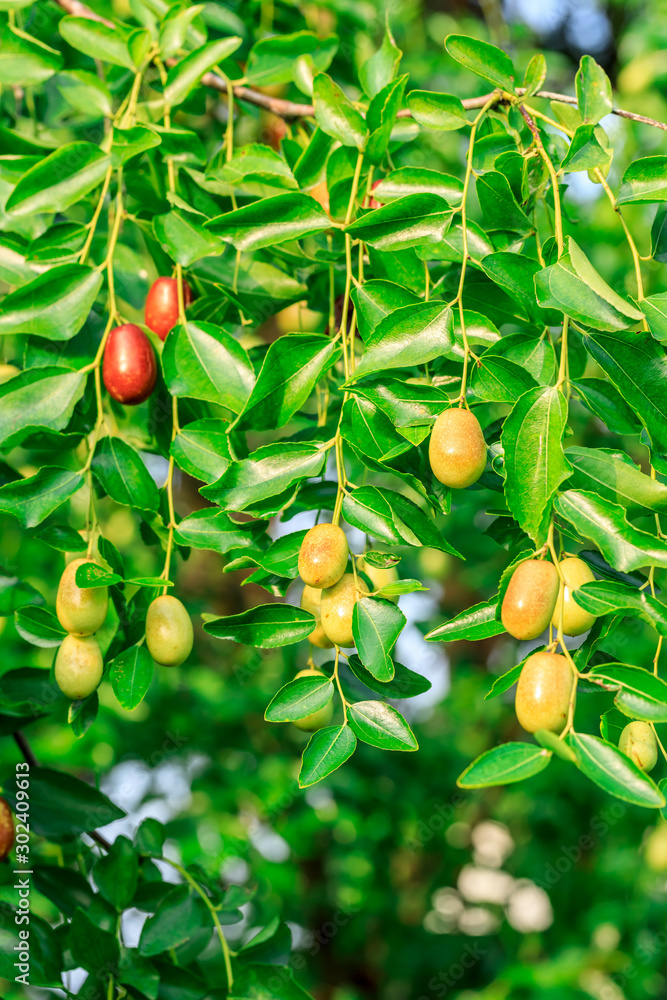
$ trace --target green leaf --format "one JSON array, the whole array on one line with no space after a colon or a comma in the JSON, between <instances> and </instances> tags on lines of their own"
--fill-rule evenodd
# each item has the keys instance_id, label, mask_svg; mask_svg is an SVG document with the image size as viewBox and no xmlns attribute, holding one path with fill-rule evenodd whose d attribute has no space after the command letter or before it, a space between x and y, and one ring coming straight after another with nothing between
<instances>
[{"instance_id":1,"label":"green leaf","mask_svg":"<svg viewBox=\"0 0 667 1000\"><path fill-rule=\"evenodd\" d=\"M605 72L592 56L584 55L581 59L579 68L575 78L575 86L579 111L585 123L597 124L602 118L611 113L612 109L612 91L611 84Z\"/></svg>"},{"instance_id":2,"label":"green leaf","mask_svg":"<svg viewBox=\"0 0 667 1000\"><path fill-rule=\"evenodd\" d=\"M377 382L371 382L354 385L350 390L355 395L366 399L383 412L398 429L432 425L436 418L449 405L449 400L445 393L435 386L424 383L403 382L398 379L381 377Z\"/></svg>"},{"instance_id":3,"label":"green leaf","mask_svg":"<svg viewBox=\"0 0 667 1000\"><path fill-rule=\"evenodd\" d=\"M389 281L378 279L371 279L359 287L352 289L351 297L355 307L358 328L362 339L366 341L380 322L384 318L397 308L407 305L414 305L420 301L418 297L402 286Z\"/></svg>"},{"instance_id":4,"label":"green leaf","mask_svg":"<svg viewBox=\"0 0 667 1000\"><path fill-rule=\"evenodd\" d=\"M650 671L631 665L620 663L608 663L593 667L586 676L593 682L597 679L607 686L617 689L615 704L620 711L631 718L653 723L667 722L667 683Z\"/></svg>"},{"instance_id":5,"label":"green leaf","mask_svg":"<svg viewBox=\"0 0 667 1000\"><path fill-rule=\"evenodd\" d=\"M76 404L84 392L87 374L60 367L47 366L26 370L14 378L0 385L0 443L13 439L17 441L31 429L38 428L61 430L69 423Z\"/></svg>"},{"instance_id":6,"label":"green leaf","mask_svg":"<svg viewBox=\"0 0 667 1000\"><path fill-rule=\"evenodd\" d=\"M182 103L201 80L202 76L210 70L217 64L229 57L242 43L242 38L231 36L210 41L189 53L174 66L169 71L164 91L164 99L167 106L174 107Z\"/></svg>"},{"instance_id":7,"label":"green leaf","mask_svg":"<svg viewBox=\"0 0 667 1000\"><path fill-rule=\"evenodd\" d=\"M93 563L85 563L77 568L75 575L75 581L77 586L82 589L92 589L111 586L121 582L123 578L118 574L109 571L104 568Z\"/></svg>"},{"instance_id":8,"label":"green leaf","mask_svg":"<svg viewBox=\"0 0 667 1000\"><path fill-rule=\"evenodd\" d=\"M79 331L85 322L101 287L103 278L101 273L91 268L77 264L64 264L50 269L33 280L5 296L0 307L0 334L16 333L33 334L55 341L69 340Z\"/></svg>"},{"instance_id":9,"label":"green leaf","mask_svg":"<svg viewBox=\"0 0 667 1000\"><path fill-rule=\"evenodd\" d=\"M8 483L0 488L0 511L11 514L18 519L22 527L27 528L35 527L79 490L84 485L84 478L80 472L67 470L60 468L44 466L36 474L23 479Z\"/></svg>"},{"instance_id":10,"label":"green leaf","mask_svg":"<svg viewBox=\"0 0 667 1000\"><path fill-rule=\"evenodd\" d=\"M380 48L369 58L363 61L359 68L359 79L366 94L372 98L391 82L397 74L402 55L402 51L397 46L389 26L389 19L387 15L387 23Z\"/></svg>"},{"instance_id":11,"label":"green leaf","mask_svg":"<svg viewBox=\"0 0 667 1000\"><path fill-rule=\"evenodd\" d=\"M273 429L284 426L309 398L315 385L340 357L340 347L328 337L311 334L294 333L282 336L269 347L257 379L243 411L234 425L236 429L258 430Z\"/></svg>"},{"instance_id":12,"label":"green leaf","mask_svg":"<svg viewBox=\"0 0 667 1000\"><path fill-rule=\"evenodd\" d=\"M260 447L247 458L233 464L216 483L201 489L202 494L226 510L241 511L251 507L261 501L281 494L294 484L304 479L316 477L323 471L328 452L312 444L292 442L281 442Z\"/></svg>"},{"instance_id":13,"label":"green leaf","mask_svg":"<svg viewBox=\"0 0 667 1000\"><path fill-rule=\"evenodd\" d=\"M456 641L464 639L474 641L491 637L500 634L505 631L501 623L496 618L497 602L482 602L458 614L454 618L430 631L424 637L429 641Z\"/></svg>"},{"instance_id":14,"label":"green leaf","mask_svg":"<svg viewBox=\"0 0 667 1000\"><path fill-rule=\"evenodd\" d=\"M205 632L216 637L263 648L273 648L292 644L306 638L316 626L316 621L313 615L297 607L286 604L269 604L258 606L242 613L221 618L206 622L203 627Z\"/></svg>"},{"instance_id":15,"label":"green leaf","mask_svg":"<svg viewBox=\"0 0 667 1000\"><path fill-rule=\"evenodd\" d=\"M180 428L171 445L170 452L179 468L190 475L207 483L211 483L218 479L229 466L231 461L227 431L228 425L226 421L214 418L205 418L193 421Z\"/></svg>"},{"instance_id":16,"label":"green leaf","mask_svg":"<svg viewBox=\"0 0 667 1000\"><path fill-rule=\"evenodd\" d=\"M390 601L371 597L364 597L354 605L352 620L352 630L359 657L366 668L378 681L390 681L394 676L394 665L390 654L406 622L405 616L395 604Z\"/></svg>"},{"instance_id":17,"label":"green leaf","mask_svg":"<svg viewBox=\"0 0 667 1000\"><path fill-rule=\"evenodd\" d=\"M92 58L133 70L137 68L128 48L128 34L119 27L111 27L85 17L68 16L61 18L57 29L68 44Z\"/></svg>"},{"instance_id":18,"label":"green leaf","mask_svg":"<svg viewBox=\"0 0 667 1000\"><path fill-rule=\"evenodd\" d=\"M561 163L561 168L569 172L609 167L612 157L611 151L603 144L604 133L600 126L588 124L582 124L576 130L566 154Z\"/></svg>"},{"instance_id":19,"label":"green leaf","mask_svg":"<svg viewBox=\"0 0 667 1000\"><path fill-rule=\"evenodd\" d=\"M514 93L515 77L515 72L511 59L500 49L482 40L463 35L451 34L445 38L445 47L450 56L467 69L503 90Z\"/></svg>"},{"instance_id":20,"label":"green leaf","mask_svg":"<svg viewBox=\"0 0 667 1000\"><path fill-rule=\"evenodd\" d=\"M298 779L299 787L304 788L316 783L333 772L349 759L355 750L357 742L355 735L347 724L341 726L323 728L313 734L303 754L302 763Z\"/></svg>"},{"instance_id":21,"label":"green leaf","mask_svg":"<svg viewBox=\"0 0 667 1000\"><path fill-rule=\"evenodd\" d=\"M305 56L312 60L313 70L321 72L328 68L338 48L338 37L330 34L320 38L315 33L308 31L300 31L292 34L272 36L260 39L251 49L245 71L248 82L254 86L270 86L292 81L294 70L300 58Z\"/></svg>"},{"instance_id":22,"label":"green leaf","mask_svg":"<svg viewBox=\"0 0 667 1000\"><path fill-rule=\"evenodd\" d=\"M394 707L379 701L365 701L352 704L348 709L348 724L359 740L385 750L414 751L418 749L418 743L409 725L400 713Z\"/></svg>"},{"instance_id":23,"label":"green leaf","mask_svg":"<svg viewBox=\"0 0 667 1000\"><path fill-rule=\"evenodd\" d=\"M545 308L553 308L567 314L576 320L600 330L615 331L626 329L641 321L642 313L620 296L606 284L571 237L566 239L566 251L555 264L546 267L534 277L538 304Z\"/></svg>"},{"instance_id":24,"label":"green leaf","mask_svg":"<svg viewBox=\"0 0 667 1000\"><path fill-rule=\"evenodd\" d=\"M430 682L423 676L409 669L402 664L394 661L394 674L392 679L388 681L382 681L378 679L365 667L358 656L353 654L348 657L348 666L355 677L371 690L388 698L396 699L411 698L424 693L431 688Z\"/></svg>"},{"instance_id":25,"label":"green leaf","mask_svg":"<svg viewBox=\"0 0 667 1000\"><path fill-rule=\"evenodd\" d=\"M438 195L446 201L457 203L461 198L463 190L463 185L459 178L436 170L423 167L405 166L393 170L382 179L377 186L373 188L373 197L376 201L383 202L393 201L411 194L428 193ZM408 104L410 99L415 92L411 92L408 96ZM368 281L363 287L367 287Z\"/></svg>"},{"instance_id":26,"label":"green leaf","mask_svg":"<svg viewBox=\"0 0 667 1000\"><path fill-rule=\"evenodd\" d=\"M114 127L112 138L112 165L116 168L124 164L133 158L152 148L160 145L161 141L160 136L153 129L143 125L137 125L127 128Z\"/></svg>"},{"instance_id":27,"label":"green leaf","mask_svg":"<svg viewBox=\"0 0 667 1000\"><path fill-rule=\"evenodd\" d=\"M663 263L667 260L667 206L660 205L655 215L651 230L651 256L657 261Z\"/></svg>"},{"instance_id":28,"label":"green leaf","mask_svg":"<svg viewBox=\"0 0 667 1000\"><path fill-rule=\"evenodd\" d=\"M605 379L591 377L571 381L572 389L578 394L580 401L604 423L611 432L619 434L632 434L639 433L640 427L639 420L627 404L621 394L616 387Z\"/></svg>"},{"instance_id":29,"label":"green leaf","mask_svg":"<svg viewBox=\"0 0 667 1000\"><path fill-rule=\"evenodd\" d=\"M154 666L153 661L145 645L131 647L125 650L115 657L109 668L109 677L116 697L123 708L131 712L143 699L148 690L152 679Z\"/></svg>"},{"instance_id":30,"label":"green leaf","mask_svg":"<svg viewBox=\"0 0 667 1000\"><path fill-rule=\"evenodd\" d=\"M380 251L395 251L439 242L451 220L451 211L447 202L439 194L423 193L414 193L398 199L380 208L375 209L363 215L344 230L354 238L359 239Z\"/></svg>"},{"instance_id":31,"label":"green leaf","mask_svg":"<svg viewBox=\"0 0 667 1000\"><path fill-rule=\"evenodd\" d=\"M549 730L541 729L534 733L535 740L544 748L554 753L563 760L576 764L576 755L557 734Z\"/></svg>"},{"instance_id":32,"label":"green leaf","mask_svg":"<svg viewBox=\"0 0 667 1000\"><path fill-rule=\"evenodd\" d=\"M538 384L530 373L523 367L502 356L496 356L492 353L485 352L480 359L480 363L473 368L471 386L475 395L479 400L487 402L500 402L515 403L521 395L532 389L538 388Z\"/></svg>"},{"instance_id":33,"label":"green leaf","mask_svg":"<svg viewBox=\"0 0 667 1000\"><path fill-rule=\"evenodd\" d=\"M65 840L84 832L89 832L124 817L125 813L94 787L68 774L44 768L31 767L30 772L30 816L31 832L55 841ZM4 794L11 804L16 806L16 795L9 786Z\"/></svg>"},{"instance_id":34,"label":"green leaf","mask_svg":"<svg viewBox=\"0 0 667 1000\"><path fill-rule=\"evenodd\" d=\"M568 490L559 496L555 502L556 512L567 520L579 534L593 541L607 561L617 570L628 572L644 566L667 566L667 542L637 528L629 523L621 506L599 499L595 494Z\"/></svg>"},{"instance_id":35,"label":"green leaf","mask_svg":"<svg viewBox=\"0 0 667 1000\"><path fill-rule=\"evenodd\" d=\"M320 73L314 78L313 89L313 99L316 119L322 131L344 145L355 147L359 150L363 150L368 139L368 128L360 112L356 110L339 86L326 73Z\"/></svg>"},{"instance_id":36,"label":"green leaf","mask_svg":"<svg viewBox=\"0 0 667 1000\"><path fill-rule=\"evenodd\" d=\"M265 713L265 719L270 722L287 722L302 719L323 708L331 701L334 691L332 679L322 674L321 676L307 676L296 678L280 689L269 704Z\"/></svg>"},{"instance_id":37,"label":"green leaf","mask_svg":"<svg viewBox=\"0 0 667 1000\"><path fill-rule=\"evenodd\" d=\"M642 203L658 203L667 201L667 155L656 155L633 160L624 173L620 191L616 199L616 204Z\"/></svg>"},{"instance_id":38,"label":"green leaf","mask_svg":"<svg viewBox=\"0 0 667 1000\"><path fill-rule=\"evenodd\" d=\"M150 957L186 943L191 936L207 923L203 901L186 885L178 885L171 889L168 893L158 904L154 914L144 923L139 944L140 955Z\"/></svg>"},{"instance_id":39,"label":"green leaf","mask_svg":"<svg viewBox=\"0 0 667 1000\"><path fill-rule=\"evenodd\" d=\"M211 219L206 225L213 233L240 250L251 251L299 239L311 233L322 232L330 228L331 224L328 216L313 198L306 194L291 192L260 200Z\"/></svg>"},{"instance_id":40,"label":"green leaf","mask_svg":"<svg viewBox=\"0 0 667 1000\"><path fill-rule=\"evenodd\" d=\"M541 324L552 319L534 304L534 277L541 270L538 262L522 254L504 251L499 251L482 257L480 264L485 273L520 305L522 313L528 318L532 318ZM559 322L558 317L554 316L552 321Z\"/></svg>"},{"instance_id":41,"label":"green leaf","mask_svg":"<svg viewBox=\"0 0 667 1000\"><path fill-rule=\"evenodd\" d=\"M248 547L254 544L258 535L263 532L263 525L258 523L236 522L226 513L216 508L205 508L189 515L180 522L176 531L176 538L181 544L199 549L206 549L225 554L231 550Z\"/></svg>"},{"instance_id":42,"label":"green leaf","mask_svg":"<svg viewBox=\"0 0 667 1000\"><path fill-rule=\"evenodd\" d=\"M144 510L157 510L159 503L159 493L155 483L138 452L120 438L107 436L98 443L92 463L93 474L105 493L118 503Z\"/></svg>"},{"instance_id":43,"label":"green leaf","mask_svg":"<svg viewBox=\"0 0 667 1000\"><path fill-rule=\"evenodd\" d=\"M615 747L598 737L582 733L571 733L566 738L568 744L577 756L577 768L591 780L605 791L629 803L645 807L662 808L665 804L665 798L652 780L645 774L627 757Z\"/></svg>"},{"instance_id":44,"label":"green leaf","mask_svg":"<svg viewBox=\"0 0 667 1000\"><path fill-rule=\"evenodd\" d=\"M19 29L6 24L0 37L0 84L10 86L33 86L43 83L61 69L64 61L61 53Z\"/></svg>"},{"instance_id":45,"label":"green leaf","mask_svg":"<svg viewBox=\"0 0 667 1000\"><path fill-rule=\"evenodd\" d=\"M574 447L566 449L566 456L572 466L573 471L568 486L575 490L593 492L604 499L608 499L632 511L650 510L659 513L667 510L667 486L645 475L632 464L601 448L587 448Z\"/></svg>"},{"instance_id":46,"label":"green leaf","mask_svg":"<svg viewBox=\"0 0 667 1000\"><path fill-rule=\"evenodd\" d=\"M529 778L545 769L550 762L552 755L550 751L533 744L514 742L499 745L484 753L465 769L456 782L460 788L476 788L508 784Z\"/></svg>"},{"instance_id":47,"label":"green leaf","mask_svg":"<svg viewBox=\"0 0 667 1000\"><path fill-rule=\"evenodd\" d=\"M536 53L531 59L525 71L524 78L524 90L523 99L525 100L540 91L546 79L547 69L546 59L542 53Z\"/></svg>"},{"instance_id":48,"label":"green leaf","mask_svg":"<svg viewBox=\"0 0 667 1000\"><path fill-rule=\"evenodd\" d=\"M139 874L138 857L134 846L128 838L122 835L117 837L106 854L102 855L94 865L94 875L95 883L103 897L118 911L124 911L131 903L137 887Z\"/></svg>"},{"instance_id":49,"label":"green leaf","mask_svg":"<svg viewBox=\"0 0 667 1000\"><path fill-rule=\"evenodd\" d=\"M408 75L404 74L398 79L389 83L372 98L366 116L366 125L371 131L365 150L365 159L375 165L381 164L387 150L397 119L398 113L401 107Z\"/></svg>"},{"instance_id":50,"label":"green leaf","mask_svg":"<svg viewBox=\"0 0 667 1000\"><path fill-rule=\"evenodd\" d=\"M165 382L170 393L175 396L183 396L220 404L235 413L241 413L254 385L254 372L246 352L234 337L223 328L210 323L189 321L185 326L178 326L168 333L162 354L162 364Z\"/></svg>"},{"instance_id":51,"label":"green leaf","mask_svg":"<svg viewBox=\"0 0 667 1000\"><path fill-rule=\"evenodd\" d=\"M112 100L110 92L105 83L95 73L79 70L60 71L55 82L60 93L69 104L86 114L103 117L112 117Z\"/></svg>"},{"instance_id":52,"label":"green leaf","mask_svg":"<svg viewBox=\"0 0 667 1000\"><path fill-rule=\"evenodd\" d=\"M119 960L119 944L115 934L101 928L80 908L76 908L68 928L68 939L71 952L76 965L84 968L92 974L98 974L100 969L116 968Z\"/></svg>"},{"instance_id":53,"label":"green leaf","mask_svg":"<svg viewBox=\"0 0 667 1000\"><path fill-rule=\"evenodd\" d=\"M663 453L667 453L667 357L662 346L647 334L635 334L631 340L597 333L585 337L586 348L604 371L626 401L640 418L656 448Z\"/></svg>"},{"instance_id":54,"label":"green leaf","mask_svg":"<svg viewBox=\"0 0 667 1000\"><path fill-rule=\"evenodd\" d=\"M451 308L442 301L401 307L396 309L380 322L366 343L362 357L353 375L354 379L389 369L411 367L425 363L438 357L451 348L453 341Z\"/></svg>"},{"instance_id":55,"label":"green leaf","mask_svg":"<svg viewBox=\"0 0 667 1000\"><path fill-rule=\"evenodd\" d=\"M187 268L197 260L217 252L222 252L224 247L218 238L196 222L193 217L174 210L167 214L155 216L153 220L153 229L158 242L173 261Z\"/></svg>"},{"instance_id":56,"label":"green leaf","mask_svg":"<svg viewBox=\"0 0 667 1000\"><path fill-rule=\"evenodd\" d=\"M459 129L469 124L466 112L460 100L453 95L428 91L413 90L408 94L407 103L414 119L420 124L432 129L448 131Z\"/></svg>"},{"instance_id":57,"label":"green leaf","mask_svg":"<svg viewBox=\"0 0 667 1000\"><path fill-rule=\"evenodd\" d=\"M55 615L48 608L33 606L19 608L15 614L15 624L17 632L28 642L34 645L47 648L60 645L66 634Z\"/></svg>"},{"instance_id":58,"label":"green leaf","mask_svg":"<svg viewBox=\"0 0 667 1000\"><path fill-rule=\"evenodd\" d=\"M505 494L509 509L521 527L539 547L545 542L554 496L560 485L569 475L571 470L563 451L562 442L567 420L567 404L562 393L553 387L536 387L520 397L505 422L501 438L505 456Z\"/></svg>"},{"instance_id":59,"label":"green leaf","mask_svg":"<svg viewBox=\"0 0 667 1000\"><path fill-rule=\"evenodd\" d=\"M234 973L234 989L229 995L229 1000L312 1000L311 996L294 980L292 969L286 966L277 966L270 964L259 964L244 965Z\"/></svg>"},{"instance_id":60,"label":"green leaf","mask_svg":"<svg viewBox=\"0 0 667 1000\"><path fill-rule=\"evenodd\" d=\"M534 224L519 206L510 187L509 182L503 173L493 170L480 175L477 179L476 187L480 205L487 223L493 228L500 228L524 235L530 233L534 228Z\"/></svg>"},{"instance_id":61,"label":"green leaf","mask_svg":"<svg viewBox=\"0 0 667 1000\"><path fill-rule=\"evenodd\" d=\"M647 297L641 300L639 304L648 322L651 334L656 340L661 341L667 340L667 293L662 292Z\"/></svg>"},{"instance_id":62,"label":"green leaf","mask_svg":"<svg viewBox=\"0 0 667 1000\"><path fill-rule=\"evenodd\" d=\"M496 697L508 690L517 682L521 673L525 660L524 660L499 677L495 679L489 691L485 696L485 700Z\"/></svg>"},{"instance_id":63,"label":"green leaf","mask_svg":"<svg viewBox=\"0 0 667 1000\"><path fill-rule=\"evenodd\" d=\"M7 200L5 210L14 218L21 218L39 213L51 213L62 212L76 203L101 183L111 162L110 156L94 144L87 142L72 142L61 147L41 160L23 175Z\"/></svg>"},{"instance_id":64,"label":"green leaf","mask_svg":"<svg viewBox=\"0 0 667 1000\"><path fill-rule=\"evenodd\" d=\"M444 538L433 521L422 509L402 494L380 487L367 486L357 488L345 497L343 504L343 513L348 522L361 530L377 536L392 544L408 544L416 547L421 546L431 547L462 557Z\"/></svg>"}]
</instances>

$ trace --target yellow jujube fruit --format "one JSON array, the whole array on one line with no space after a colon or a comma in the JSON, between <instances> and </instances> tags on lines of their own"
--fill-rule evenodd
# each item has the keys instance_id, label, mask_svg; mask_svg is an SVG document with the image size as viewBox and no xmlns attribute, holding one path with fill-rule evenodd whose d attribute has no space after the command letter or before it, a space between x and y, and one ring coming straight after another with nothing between
<instances>
[{"instance_id":1,"label":"yellow jujube fruit","mask_svg":"<svg viewBox=\"0 0 667 1000\"><path fill-rule=\"evenodd\" d=\"M5 859L13 846L15 834L13 816L10 806L4 798L0 798L0 862Z\"/></svg>"},{"instance_id":2,"label":"yellow jujube fruit","mask_svg":"<svg viewBox=\"0 0 667 1000\"><path fill-rule=\"evenodd\" d=\"M642 771L649 772L656 766L658 751L656 737L650 725L642 721L631 721L622 731L618 745L620 750L629 757Z\"/></svg>"},{"instance_id":3,"label":"yellow jujube fruit","mask_svg":"<svg viewBox=\"0 0 667 1000\"><path fill-rule=\"evenodd\" d=\"M332 587L341 577L345 571L349 554L348 542L344 532L339 526L331 523L316 524L307 532L301 544L298 560L298 569L301 579L310 587L321 589Z\"/></svg>"},{"instance_id":4,"label":"yellow jujube fruit","mask_svg":"<svg viewBox=\"0 0 667 1000\"><path fill-rule=\"evenodd\" d=\"M586 583L593 582L595 578L591 568L582 560L575 557L569 557L560 561L559 566L565 585L560 584L559 593L551 620L554 627L559 628L560 624L561 604L563 609L563 633L569 636L578 636L589 630L595 621L595 616L586 611L578 605L572 596L572 591Z\"/></svg>"},{"instance_id":5,"label":"yellow jujube fruit","mask_svg":"<svg viewBox=\"0 0 667 1000\"><path fill-rule=\"evenodd\" d=\"M64 695L73 700L79 700L88 697L99 685L103 672L103 659L99 645L94 636L83 636L67 635L63 641L57 653L55 664L55 681Z\"/></svg>"},{"instance_id":6,"label":"yellow jujube fruit","mask_svg":"<svg viewBox=\"0 0 667 1000\"><path fill-rule=\"evenodd\" d=\"M336 584L322 593L321 608L321 620L324 631L329 640L336 645L344 647L350 647L354 645L354 639L352 631L352 619L354 606L358 600L370 593L364 581L357 577L358 590L353 574L344 574Z\"/></svg>"},{"instance_id":7,"label":"yellow jujube fruit","mask_svg":"<svg viewBox=\"0 0 667 1000\"><path fill-rule=\"evenodd\" d=\"M333 644L326 636L321 622L321 604L322 590L305 585L302 594L300 605L301 608L314 615L317 620L317 625L313 632L308 636L308 641L316 647L325 649L332 648Z\"/></svg>"},{"instance_id":8,"label":"yellow jujube fruit","mask_svg":"<svg viewBox=\"0 0 667 1000\"><path fill-rule=\"evenodd\" d=\"M453 407L440 413L431 432L429 447L429 461L434 475L441 483L452 488L464 488L476 482L480 477L486 465L487 455L486 443L477 417L467 409Z\"/></svg>"},{"instance_id":9,"label":"yellow jujube fruit","mask_svg":"<svg viewBox=\"0 0 667 1000\"><path fill-rule=\"evenodd\" d=\"M515 709L518 721L525 730L531 733L544 729L559 733L564 727L567 720L570 699L574 682L573 671L567 659L561 655L543 651L534 654L527 659L522 669L516 690Z\"/></svg>"},{"instance_id":10,"label":"yellow jujube fruit","mask_svg":"<svg viewBox=\"0 0 667 1000\"><path fill-rule=\"evenodd\" d=\"M300 730L306 732L313 732L328 725L331 721L333 714L333 699L323 707L303 718L293 721L293 725ZM321 671L314 669L305 669L300 671L296 674L296 678L307 676L324 676Z\"/></svg>"},{"instance_id":11,"label":"yellow jujube fruit","mask_svg":"<svg viewBox=\"0 0 667 1000\"><path fill-rule=\"evenodd\" d=\"M503 599L501 617L504 628L515 638L521 640L528 640L536 638L546 629L551 619L558 593L559 580L557 570L553 564L545 560L530 559L520 563L513 573Z\"/></svg>"},{"instance_id":12,"label":"yellow jujube fruit","mask_svg":"<svg viewBox=\"0 0 667 1000\"><path fill-rule=\"evenodd\" d=\"M69 563L61 576L56 599L56 613L59 621L63 628L72 635L83 636L90 635L99 629L106 619L108 604L108 587L81 588L77 586L75 578L78 567L88 563L95 565L93 561L85 558L78 558Z\"/></svg>"},{"instance_id":13,"label":"yellow jujube fruit","mask_svg":"<svg viewBox=\"0 0 667 1000\"><path fill-rule=\"evenodd\" d=\"M377 567L363 559L359 561L359 569L368 576L375 590L380 590L384 587L399 580L399 575L396 567L392 566L387 568ZM384 599L390 600L395 603L398 603L399 595L389 596L382 595Z\"/></svg>"},{"instance_id":14,"label":"yellow jujube fruit","mask_svg":"<svg viewBox=\"0 0 667 1000\"><path fill-rule=\"evenodd\" d=\"M193 627L189 614L181 601L171 595L162 595L153 600L148 609L146 621L146 645L151 656L157 664L168 667L178 666L186 659L193 647Z\"/></svg>"}]
</instances>

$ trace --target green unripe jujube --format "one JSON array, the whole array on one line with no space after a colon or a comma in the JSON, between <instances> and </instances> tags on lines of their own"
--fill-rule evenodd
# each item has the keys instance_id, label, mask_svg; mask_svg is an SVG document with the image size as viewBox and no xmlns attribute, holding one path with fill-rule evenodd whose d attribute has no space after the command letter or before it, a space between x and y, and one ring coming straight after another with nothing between
<instances>
[{"instance_id":1,"label":"green unripe jujube","mask_svg":"<svg viewBox=\"0 0 667 1000\"><path fill-rule=\"evenodd\" d=\"M171 595L162 595L153 600L148 609L146 623L146 645L151 656L157 664L169 667L178 666L186 659L193 647L193 627L189 614L181 601Z\"/></svg>"},{"instance_id":2,"label":"green unripe jujube","mask_svg":"<svg viewBox=\"0 0 667 1000\"><path fill-rule=\"evenodd\" d=\"M323 707L303 718L293 721L293 725L300 730L304 732L314 732L328 725L331 721L333 714L333 699ZM311 676L324 676L321 671L314 669L306 669L300 671L296 674L296 678Z\"/></svg>"},{"instance_id":3,"label":"green unripe jujube","mask_svg":"<svg viewBox=\"0 0 667 1000\"><path fill-rule=\"evenodd\" d=\"M73 700L78 700L88 697L99 685L103 672L103 659L99 645L94 636L83 636L67 635L63 641L57 653L55 664L55 679L58 686L65 696Z\"/></svg>"},{"instance_id":4,"label":"green unripe jujube","mask_svg":"<svg viewBox=\"0 0 667 1000\"><path fill-rule=\"evenodd\" d=\"M56 613L59 621L63 628L72 635L83 636L90 635L99 629L106 619L108 604L108 591L107 587L81 588L77 586L75 577L78 567L88 563L95 565L94 561L84 558L78 558L69 563L61 576L56 599Z\"/></svg>"},{"instance_id":5,"label":"green unripe jujube","mask_svg":"<svg viewBox=\"0 0 667 1000\"><path fill-rule=\"evenodd\" d=\"M559 654L543 651L534 654L527 659L522 669L516 690L515 709L519 724L528 732L533 733L541 729L559 732L564 728L567 720L570 699L574 682L573 671L567 659Z\"/></svg>"},{"instance_id":6,"label":"green unripe jujube","mask_svg":"<svg viewBox=\"0 0 667 1000\"><path fill-rule=\"evenodd\" d=\"M364 581L357 577L357 586L353 574L344 574L336 584L322 593L321 608L321 620L324 631L329 640L336 645L344 647L350 647L354 645L354 639L352 631L352 619L354 606L358 600L370 593Z\"/></svg>"},{"instance_id":7,"label":"green unripe jujube","mask_svg":"<svg viewBox=\"0 0 667 1000\"><path fill-rule=\"evenodd\" d=\"M319 589L331 588L341 577L345 571L349 554L347 538L340 527L331 523L316 524L307 532L302 542L298 559L298 569L300 577L308 586Z\"/></svg>"},{"instance_id":8,"label":"green unripe jujube","mask_svg":"<svg viewBox=\"0 0 667 1000\"><path fill-rule=\"evenodd\" d=\"M370 579L374 589L379 590L386 586L399 580L399 575L396 566L385 568L375 566L363 559L360 559L357 567ZM382 595L384 599L397 603L400 595L387 596Z\"/></svg>"},{"instance_id":9,"label":"green unripe jujube","mask_svg":"<svg viewBox=\"0 0 667 1000\"><path fill-rule=\"evenodd\" d=\"M515 639L528 640L536 638L546 629L549 624L558 594L559 580L557 570L550 561L531 559L518 564L511 578L502 602L501 619L504 627Z\"/></svg>"},{"instance_id":10,"label":"green unripe jujube","mask_svg":"<svg viewBox=\"0 0 667 1000\"><path fill-rule=\"evenodd\" d=\"M332 648L333 644L327 637L321 623L321 604L322 590L305 585L301 597L300 607L305 610L314 615L317 620L317 626L308 637L308 641L313 645L319 648Z\"/></svg>"},{"instance_id":11,"label":"green unripe jujube","mask_svg":"<svg viewBox=\"0 0 667 1000\"><path fill-rule=\"evenodd\" d=\"M429 444L429 461L434 475L441 483L452 488L464 488L476 482L486 467L487 453L486 443L477 417L467 409L453 407L440 413L432 429Z\"/></svg>"},{"instance_id":12,"label":"green unripe jujube","mask_svg":"<svg viewBox=\"0 0 667 1000\"><path fill-rule=\"evenodd\" d=\"M560 628L561 605L562 607L562 626L564 634L571 636L578 636L589 630L595 621L595 616L586 611L578 605L572 596L572 591L586 583L593 582L595 578L591 568L582 560L575 557L569 557L560 561L559 566L565 585L560 584L559 593L552 617L552 623L555 628Z\"/></svg>"},{"instance_id":13,"label":"green unripe jujube","mask_svg":"<svg viewBox=\"0 0 667 1000\"><path fill-rule=\"evenodd\" d=\"M642 721L632 721L623 729L619 741L619 749L625 754L643 771L650 772L657 763L658 751L656 737L650 725Z\"/></svg>"}]
</instances>

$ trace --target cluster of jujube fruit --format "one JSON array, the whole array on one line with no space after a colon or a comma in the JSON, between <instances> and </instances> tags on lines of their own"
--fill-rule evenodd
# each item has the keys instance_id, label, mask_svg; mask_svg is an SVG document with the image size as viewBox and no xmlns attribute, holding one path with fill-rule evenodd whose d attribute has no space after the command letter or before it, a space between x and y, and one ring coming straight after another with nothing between
<instances>
[{"instance_id":1,"label":"cluster of jujube fruit","mask_svg":"<svg viewBox=\"0 0 667 1000\"><path fill-rule=\"evenodd\" d=\"M138 324L128 323L112 328L105 343L102 371L104 384L111 397L124 405L137 405L149 398L155 386L157 378L157 364L153 348L147 335ZM178 283L175 278L160 277L152 285L147 296L145 306L145 324L163 341L179 320ZM185 281L183 287L184 306L191 302L191 290Z\"/></svg>"}]
</instances>

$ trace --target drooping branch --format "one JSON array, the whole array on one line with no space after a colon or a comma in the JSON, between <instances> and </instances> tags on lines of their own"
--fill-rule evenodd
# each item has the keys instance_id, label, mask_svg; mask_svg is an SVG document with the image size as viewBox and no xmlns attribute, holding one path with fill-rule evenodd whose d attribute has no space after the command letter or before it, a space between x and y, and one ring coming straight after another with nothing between
<instances>
[{"instance_id":1,"label":"drooping branch","mask_svg":"<svg viewBox=\"0 0 667 1000\"><path fill-rule=\"evenodd\" d=\"M234 95L237 100L260 107L286 120L291 120L314 116L314 105L298 103L283 98L273 97L246 86L234 86ZM113 23L95 12L80 0L55 0L68 14L93 20L114 28ZM667 131L667 124L645 116L619 108L613 108L612 113L623 118L652 126ZM212 71L203 76L201 82L206 86L225 94L227 93L227 82ZM574 96L548 91L539 91L534 97L557 101L577 106L577 100ZM483 107L494 94L488 93L481 96L462 100L463 108L470 110ZM408 108L398 112L398 117L405 118L413 117ZM170 59L165 62L170 66L176 65L178 60ZM516 88L516 93L522 96L525 92L525 88ZM500 104L502 98L499 92L498 100Z\"/></svg>"}]
</instances>

